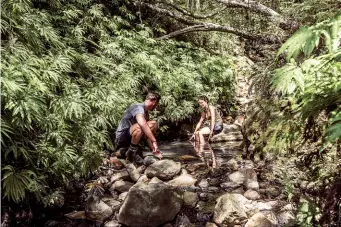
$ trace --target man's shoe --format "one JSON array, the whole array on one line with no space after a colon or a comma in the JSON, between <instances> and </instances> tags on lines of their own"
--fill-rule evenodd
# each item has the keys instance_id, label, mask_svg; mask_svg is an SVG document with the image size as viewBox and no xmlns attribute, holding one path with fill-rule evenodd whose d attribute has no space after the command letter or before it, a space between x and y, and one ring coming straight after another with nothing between
<instances>
[{"instance_id":1,"label":"man's shoe","mask_svg":"<svg viewBox=\"0 0 341 227\"><path fill-rule=\"evenodd\" d=\"M131 162L133 162L134 158L134 152L129 149L128 150L126 153L126 159Z\"/></svg>"},{"instance_id":2,"label":"man's shoe","mask_svg":"<svg viewBox=\"0 0 341 227\"><path fill-rule=\"evenodd\" d=\"M141 156L136 153L138 152L134 153L134 160L137 165L144 165L144 161L141 157Z\"/></svg>"}]
</instances>

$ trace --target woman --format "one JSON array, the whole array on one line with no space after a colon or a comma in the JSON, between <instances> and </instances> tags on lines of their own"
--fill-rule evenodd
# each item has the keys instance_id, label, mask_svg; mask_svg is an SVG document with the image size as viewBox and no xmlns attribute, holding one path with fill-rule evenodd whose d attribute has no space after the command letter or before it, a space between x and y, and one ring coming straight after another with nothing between
<instances>
[{"instance_id":1,"label":"woman","mask_svg":"<svg viewBox=\"0 0 341 227\"><path fill-rule=\"evenodd\" d=\"M192 137L190 139L191 141L194 137L196 141L196 142L200 144L204 144L205 143L204 139L204 135L209 135L208 140L209 142L212 137L212 136L217 134L221 132L223 129L223 122L221 117L216 107L209 105L208 97L204 96L200 96L198 100L198 102L200 106L204 111L201 113L201 117L199 122L196 127ZM201 128L202 123L203 127Z\"/></svg>"}]
</instances>

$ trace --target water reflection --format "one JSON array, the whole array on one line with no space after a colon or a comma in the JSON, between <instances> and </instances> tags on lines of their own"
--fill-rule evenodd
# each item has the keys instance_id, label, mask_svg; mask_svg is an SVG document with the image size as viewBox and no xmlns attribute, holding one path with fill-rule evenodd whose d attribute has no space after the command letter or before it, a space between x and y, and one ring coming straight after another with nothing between
<instances>
[{"instance_id":1,"label":"water reflection","mask_svg":"<svg viewBox=\"0 0 341 227\"><path fill-rule=\"evenodd\" d=\"M166 159L171 159L175 161L179 161L187 163L192 162L204 162L208 166L215 168L221 166L225 162L236 156L241 155L242 146L242 142L240 141L214 143L206 143L201 148L199 144L197 147L194 143L187 141L174 141L172 142L164 142L159 145L160 149L163 153L163 157ZM145 152L144 155L151 155L151 152Z\"/></svg>"}]
</instances>

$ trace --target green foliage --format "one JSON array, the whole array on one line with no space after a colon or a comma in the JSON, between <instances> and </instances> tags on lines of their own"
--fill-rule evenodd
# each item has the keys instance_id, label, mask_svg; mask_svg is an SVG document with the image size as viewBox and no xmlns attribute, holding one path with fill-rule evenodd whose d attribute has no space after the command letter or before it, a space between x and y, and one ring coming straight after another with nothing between
<instances>
[{"instance_id":1,"label":"green foliage","mask_svg":"<svg viewBox=\"0 0 341 227\"><path fill-rule=\"evenodd\" d=\"M321 214L319 207L312 201L308 199L301 199L300 203L299 212L297 216L298 222L302 227L308 227L317 226L313 224L320 218Z\"/></svg>"},{"instance_id":2,"label":"green foliage","mask_svg":"<svg viewBox=\"0 0 341 227\"><path fill-rule=\"evenodd\" d=\"M341 125L339 119L341 99L341 50L340 46L341 36L341 10L333 18L308 28L302 28L291 37L286 42L279 51L280 55L287 49L286 55L287 59L291 59L289 63L274 71L274 75L272 79L273 88L292 101L291 106L293 111L300 114L302 120L315 119L324 111L332 111L326 133L326 140L330 142L334 141L340 138ZM319 46L323 36L325 47L318 49L322 54L315 56L310 57L315 47ZM304 56L309 58L299 63L298 55L303 52Z\"/></svg>"},{"instance_id":3,"label":"green foliage","mask_svg":"<svg viewBox=\"0 0 341 227\"><path fill-rule=\"evenodd\" d=\"M224 106L234 94L234 77L233 64L229 57L212 56L202 49L198 49L187 43L171 41L158 41L153 38L152 29L142 24L135 25L136 15L129 11L122 1L104 1L100 4L95 1L44 1L15 0L2 2L1 13L2 60L1 67L2 74L1 83L1 121L2 167L4 172L3 185L4 194L7 199L18 202L32 195L46 204L54 200L51 195L57 198L60 187L72 179L88 175L96 171L102 161L101 151L112 148L110 135L115 129L125 108L135 102L142 101L147 91L154 90L160 92L163 97L158 111L155 116L163 126L188 118L196 112L196 97L204 92Z\"/></svg>"}]
</instances>

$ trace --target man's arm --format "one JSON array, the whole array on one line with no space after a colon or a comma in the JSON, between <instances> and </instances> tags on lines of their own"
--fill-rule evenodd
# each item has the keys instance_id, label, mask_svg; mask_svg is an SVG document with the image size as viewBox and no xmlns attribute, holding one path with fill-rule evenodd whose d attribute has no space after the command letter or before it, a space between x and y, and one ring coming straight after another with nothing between
<instances>
[{"instance_id":1,"label":"man's arm","mask_svg":"<svg viewBox=\"0 0 341 227\"><path fill-rule=\"evenodd\" d=\"M144 133L147 137L149 139L153 142L153 146L155 149L154 143L156 143L156 140L151 130L148 125L146 120L144 114L137 114L136 116L136 120L138 124L141 128Z\"/></svg>"}]
</instances>

